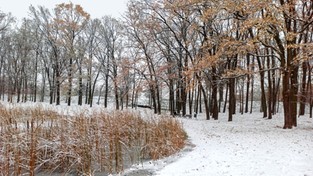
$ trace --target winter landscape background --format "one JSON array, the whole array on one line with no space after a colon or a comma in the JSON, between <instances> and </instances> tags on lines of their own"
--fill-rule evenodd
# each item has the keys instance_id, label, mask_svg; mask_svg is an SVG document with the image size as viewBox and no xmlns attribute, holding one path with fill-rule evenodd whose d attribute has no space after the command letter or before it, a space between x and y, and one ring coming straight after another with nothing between
<instances>
[{"instance_id":1,"label":"winter landscape background","mask_svg":"<svg viewBox=\"0 0 313 176\"><path fill-rule=\"evenodd\" d=\"M40 6L33 0L24 18L16 17L6 9L0 8L0 128L1 135L0 148L0 175L48 174L97 175L116 174L125 175L312 175L312 144L313 90L312 86L313 54L313 2L305 0L166 0L131 0L127 2L125 12L119 17L109 15L93 16L78 1L56 3L54 7ZM100 13L102 4L94 2L87 5L98 5L94 10Z\"/></svg>"}]
</instances>

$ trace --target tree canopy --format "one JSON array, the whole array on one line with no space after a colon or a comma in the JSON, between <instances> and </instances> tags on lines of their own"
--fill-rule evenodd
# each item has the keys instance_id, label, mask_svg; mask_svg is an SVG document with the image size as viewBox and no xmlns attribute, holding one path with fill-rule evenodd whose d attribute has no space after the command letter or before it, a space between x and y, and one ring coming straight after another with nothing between
<instances>
[{"instance_id":1,"label":"tree canopy","mask_svg":"<svg viewBox=\"0 0 313 176\"><path fill-rule=\"evenodd\" d=\"M24 19L21 25L13 25L15 22L10 14L0 13L0 83L0 95L11 102L39 101L44 101L48 97L51 104L60 104L63 96L69 106L76 95L79 106L84 103L92 105L94 97L98 96L98 103L103 103L107 108L109 100L113 99L116 109L141 106L150 107L158 114L165 110L174 115L195 116L204 110L207 119L218 119L219 113L228 113L228 120L232 121L234 113L252 113L254 107L258 106L263 113L263 117L271 118L279 111L281 102L284 115L284 128L291 128L297 126L297 116L309 113L312 118L313 101L312 96L312 78L313 2L305 0L173 0L130 0L127 5L128 9L120 20L106 16L101 19L92 19L82 6L69 3L59 4L52 10L41 7L30 7L30 17Z\"/></svg>"}]
</instances>

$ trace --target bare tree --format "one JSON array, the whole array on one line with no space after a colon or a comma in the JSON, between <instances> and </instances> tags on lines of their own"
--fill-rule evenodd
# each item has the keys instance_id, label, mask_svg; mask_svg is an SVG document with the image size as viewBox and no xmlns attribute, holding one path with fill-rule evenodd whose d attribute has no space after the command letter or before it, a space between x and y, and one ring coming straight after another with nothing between
<instances>
[{"instance_id":1,"label":"bare tree","mask_svg":"<svg viewBox=\"0 0 313 176\"><path fill-rule=\"evenodd\" d=\"M100 29L99 34L101 38L102 47L104 47L106 52L104 57L97 57L99 58L105 73L106 95L107 96L109 76L111 76L111 79L113 83L114 90L115 104L115 108L118 109L120 108L120 103L119 80L118 78L119 64L122 58L123 47L122 38L122 33L123 27L121 23L117 20L111 17L106 16L102 18L101 23L102 24ZM107 100L106 99L105 104L107 104Z\"/></svg>"},{"instance_id":2,"label":"bare tree","mask_svg":"<svg viewBox=\"0 0 313 176\"><path fill-rule=\"evenodd\" d=\"M59 105L60 103L60 92L62 80L62 76L64 65L64 61L61 57L60 35L59 34L60 30L58 25L55 22L49 10L43 7L39 7L37 11L32 5L30 8L30 10L33 18L38 27L39 30L44 37L44 43L49 47L45 47L45 51L43 54L43 58L42 62L44 66L45 74L48 80L49 85L49 89L50 103L51 104L56 101L56 104Z\"/></svg>"},{"instance_id":3,"label":"bare tree","mask_svg":"<svg viewBox=\"0 0 313 176\"><path fill-rule=\"evenodd\" d=\"M88 21L90 17L90 15L86 12L83 9L80 5L75 5L72 3L67 4L63 3L64 4L59 4L55 9L56 18L54 20L56 25L60 26L60 30L62 39L61 41L64 48L65 47L67 52L66 55L68 59L67 70L68 82L67 103L69 107L71 104L72 91L73 83L74 66L73 64L76 60L78 56L77 57L77 52L75 47L75 43L76 43L78 39L78 35L80 34L87 24Z\"/></svg>"}]
</instances>

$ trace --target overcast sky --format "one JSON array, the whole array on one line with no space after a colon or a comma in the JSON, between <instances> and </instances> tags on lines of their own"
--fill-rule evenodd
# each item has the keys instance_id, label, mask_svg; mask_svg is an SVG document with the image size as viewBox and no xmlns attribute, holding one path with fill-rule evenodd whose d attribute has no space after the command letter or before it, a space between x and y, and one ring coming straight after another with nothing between
<instances>
[{"instance_id":1,"label":"overcast sky","mask_svg":"<svg viewBox=\"0 0 313 176\"><path fill-rule=\"evenodd\" d=\"M28 17L29 13L29 6L32 5L35 7L39 6L43 6L51 10L55 7L56 4L71 2L74 4L80 4L86 12L88 12L91 16L91 18L100 18L105 15L110 15L117 18L120 17L125 12L126 8L127 0L70 0L72 1L64 0L0 0L0 11L4 12L5 13L11 12L13 16L18 17L16 18L21 19L24 17Z\"/></svg>"}]
</instances>

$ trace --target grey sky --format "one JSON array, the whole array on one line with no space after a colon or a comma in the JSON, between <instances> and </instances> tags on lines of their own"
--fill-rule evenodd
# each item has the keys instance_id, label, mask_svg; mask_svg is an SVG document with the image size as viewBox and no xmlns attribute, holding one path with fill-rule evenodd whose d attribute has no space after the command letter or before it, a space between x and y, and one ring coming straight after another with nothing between
<instances>
[{"instance_id":1,"label":"grey sky","mask_svg":"<svg viewBox=\"0 0 313 176\"><path fill-rule=\"evenodd\" d=\"M18 17L16 18L21 19L24 17L28 17L29 10L29 6L32 5L36 7L40 5L45 7L51 10L52 9L54 8L56 4L71 2L74 4L80 4L84 9L87 12L91 15L91 18L99 18L105 15L110 15L114 17L121 17L121 13L122 15L126 9L127 0L70 0L72 1L64 0L0 0L0 11L4 12L6 13L11 12L13 16Z\"/></svg>"}]
</instances>

